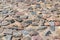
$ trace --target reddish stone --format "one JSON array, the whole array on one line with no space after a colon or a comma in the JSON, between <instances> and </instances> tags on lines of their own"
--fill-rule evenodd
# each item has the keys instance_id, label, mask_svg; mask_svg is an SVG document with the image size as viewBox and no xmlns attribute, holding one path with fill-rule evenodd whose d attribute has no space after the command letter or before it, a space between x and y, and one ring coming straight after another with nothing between
<instances>
[{"instance_id":1,"label":"reddish stone","mask_svg":"<svg viewBox=\"0 0 60 40\"><path fill-rule=\"evenodd\" d=\"M41 36L37 35L38 36L32 36L32 40L42 40Z\"/></svg>"},{"instance_id":2,"label":"reddish stone","mask_svg":"<svg viewBox=\"0 0 60 40\"><path fill-rule=\"evenodd\" d=\"M55 22L55 26L60 26L60 22Z\"/></svg>"},{"instance_id":3,"label":"reddish stone","mask_svg":"<svg viewBox=\"0 0 60 40\"><path fill-rule=\"evenodd\" d=\"M22 12L17 12L16 14L20 15L24 15L24 13Z\"/></svg>"},{"instance_id":4,"label":"reddish stone","mask_svg":"<svg viewBox=\"0 0 60 40\"><path fill-rule=\"evenodd\" d=\"M46 26L49 26L49 22L47 22L43 24Z\"/></svg>"}]
</instances>

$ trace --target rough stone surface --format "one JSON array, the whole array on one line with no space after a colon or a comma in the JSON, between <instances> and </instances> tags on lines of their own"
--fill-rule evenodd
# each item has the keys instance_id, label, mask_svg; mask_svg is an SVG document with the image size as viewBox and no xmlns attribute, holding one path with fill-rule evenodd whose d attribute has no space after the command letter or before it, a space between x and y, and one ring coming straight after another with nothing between
<instances>
[{"instance_id":1,"label":"rough stone surface","mask_svg":"<svg viewBox=\"0 0 60 40\"><path fill-rule=\"evenodd\" d=\"M0 40L60 40L60 0L0 0Z\"/></svg>"}]
</instances>

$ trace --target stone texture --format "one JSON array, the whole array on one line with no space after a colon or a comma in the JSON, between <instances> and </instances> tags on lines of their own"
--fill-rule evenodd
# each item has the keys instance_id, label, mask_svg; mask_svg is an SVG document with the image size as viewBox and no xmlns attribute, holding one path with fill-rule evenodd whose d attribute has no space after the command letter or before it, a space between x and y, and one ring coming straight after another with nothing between
<instances>
[{"instance_id":1,"label":"stone texture","mask_svg":"<svg viewBox=\"0 0 60 40\"><path fill-rule=\"evenodd\" d=\"M60 28L60 0L0 0L0 40L60 40L60 30L59 32Z\"/></svg>"}]
</instances>

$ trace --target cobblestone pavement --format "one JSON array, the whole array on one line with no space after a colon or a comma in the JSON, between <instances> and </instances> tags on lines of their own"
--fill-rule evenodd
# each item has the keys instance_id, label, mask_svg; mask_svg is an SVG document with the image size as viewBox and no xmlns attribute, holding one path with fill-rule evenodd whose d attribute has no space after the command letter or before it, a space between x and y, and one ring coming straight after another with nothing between
<instances>
[{"instance_id":1,"label":"cobblestone pavement","mask_svg":"<svg viewBox=\"0 0 60 40\"><path fill-rule=\"evenodd\" d=\"M60 40L60 0L0 0L0 40Z\"/></svg>"}]
</instances>

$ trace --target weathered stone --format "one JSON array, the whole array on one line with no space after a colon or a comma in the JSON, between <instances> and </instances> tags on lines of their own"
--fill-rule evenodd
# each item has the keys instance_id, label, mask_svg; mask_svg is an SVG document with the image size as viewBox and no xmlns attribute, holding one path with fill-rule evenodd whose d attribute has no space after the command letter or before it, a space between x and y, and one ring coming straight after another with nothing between
<instances>
[{"instance_id":1,"label":"weathered stone","mask_svg":"<svg viewBox=\"0 0 60 40\"><path fill-rule=\"evenodd\" d=\"M45 0L40 0L43 2L45 2Z\"/></svg>"},{"instance_id":2,"label":"weathered stone","mask_svg":"<svg viewBox=\"0 0 60 40\"><path fill-rule=\"evenodd\" d=\"M19 29L18 28L18 26L12 25L14 26L10 27L10 29L15 30Z\"/></svg>"},{"instance_id":3,"label":"weathered stone","mask_svg":"<svg viewBox=\"0 0 60 40\"><path fill-rule=\"evenodd\" d=\"M50 29L53 31L55 31L55 25L53 21L49 22L50 26Z\"/></svg>"},{"instance_id":4,"label":"weathered stone","mask_svg":"<svg viewBox=\"0 0 60 40\"><path fill-rule=\"evenodd\" d=\"M41 36L37 35L38 36L32 36L32 38L30 39L35 40L42 40Z\"/></svg>"},{"instance_id":5,"label":"weathered stone","mask_svg":"<svg viewBox=\"0 0 60 40\"><path fill-rule=\"evenodd\" d=\"M21 38L20 38L16 37L18 38L14 37L13 36L12 40L21 40Z\"/></svg>"},{"instance_id":6,"label":"weathered stone","mask_svg":"<svg viewBox=\"0 0 60 40\"><path fill-rule=\"evenodd\" d=\"M13 36L16 37L21 37L22 35L22 33L18 31L13 31Z\"/></svg>"},{"instance_id":7,"label":"weathered stone","mask_svg":"<svg viewBox=\"0 0 60 40\"><path fill-rule=\"evenodd\" d=\"M4 26L11 24L10 23L6 21L3 21L1 25Z\"/></svg>"},{"instance_id":8,"label":"weathered stone","mask_svg":"<svg viewBox=\"0 0 60 40\"><path fill-rule=\"evenodd\" d=\"M47 26L42 26L38 27L38 30L43 30L47 29Z\"/></svg>"},{"instance_id":9,"label":"weathered stone","mask_svg":"<svg viewBox=\"0 0 60 40\"><path fill-rule=\"evenodd\" d=\"M30 33L28 31L24 30L23 30L20 32L24 35L28 35Z\"/></svg>"},{"instance_id":10,"label":"weathered stone","mask_svg":"<svg viewBox=\"0 0 60 40\"><path fill-rule=\"evenodd\" d=\"M23 22L22 25L24 27L28 27L30 25L28 24Z\"/></svg>"},{"instance_id":11,"label":"weathered stone","mask_svg":"<svg viewBox=\"0 0 60 40\"><path fill-rule=\"evenodd\" d=\"M37 2L40 2L40 0L37 0Z\"/></svg>"},{"instance_id":12,"label":"weathered stone","mask_svg":"<svg viewBox=\"0 0 60 40\"><path fill-rule=\"evenodd\" d=\"M16 21L20 22L24 21L20 18L17 18Z\"/></svg>"},{"instance_id":13,"label":"weathered stone","mask_svg":"<svg viewBox=\"0 0 60 40\"><path fill-rule=\"evenodd\" d=\"M31 11L31 15L36 15L36 12L35 11Z\"/></svg>"},{"instance_id":14,"label":"weathered stone","mask_svg":"<svg viewBox=\"0 0 60 40\"><path fill-rule=\"evenodd\" d=\"M39 34L39 33L35 31L31 31L29 34L32 36L35 36Z\"/></svg>"},{"instance_id":15,"label":"weathered stone","mask_svg":"<svg viewBox=\"0 0 60 40\"><path fill-rule=\"evenodd\" d=\"M55 26L60 26L60 22L54 22Z\"/></svg>"},{"instance_id":16,"label":"weathered stone","mask_svg":"<svg viewBox=\"0 0 60 40\"><path fill-rule=\"evenodd\" d=\"M5 30L3 28L0 28L0 33L1 33Z\"/></svg>"},{"instance_id":17,"label":"weathered stone","mask_svg":"<svg viewBox=\"0 0 60 40\"><path fill-rule=\"evenodd\" d=\"M29 7L28 10L33 10L33 8L31 7Z\"/></svg>"},{"instance_id":18,"label":"weathered stone","mask_svg":"<svg viewBox=\"0 0 60 40\"><path fill-rule=\"evenodd\" d=\"M41 14L40 14L37 16L39 19L42 18L43 15Z\"/></svg>"},{"instance_id":19,"label":"weathered stone","mask_svg":"<svg viewBox=\"0 0 60 40\"><path fill-rule=\"evenodd\" d=\"M27 20L25 21L21 24L25 27L26 27L31 24L32 24L32 20Z\"/></svg>"},{"instance_id":20,"label":"weathered stone","mask_svg":"<svg viewBox=\"0 0 60 40\"><path fill-rule=\"evenodd\" d=\"M14 23L16 21L13 19L9 20L7 20L7 22L12 23Z\"/></svg>"},{"instance_id":21,"label":"weathered stone","mask_svg":"<svg viewBox=\"0 0 60 40\"><path fill-rule=\"evenodd\" d=\"M6 35L4 40L12 40L12 35Z\"/></svg>"},{"instance_id":22,"label":"weathered stone","mask_svg":"<svg viewBox=\"0 0 60 40\"><path fill-rule=\"evenodd\" d=\"M49 36L51 33L51 31L47 31L45 34L45 36Z\"/></svg>"},{"instance_id":23,"label":"weathered stone","mask_svg":"<svg viewBox=\"0 0 60 40\"><path fill-rule=\"evenodd\" d=\"M34 22L33 21L32 26L38 26L38 23Z\"/></svg>"},{"instance_id":24,"label":"weathered stone","mask_svg":"<svg viewBox=\"0 0 60 40\"><path fill-rule=\"evenodd\" d=\"M12 29L4 29L3 33L7 35L10 34L12 34L13 30L12 32Z\"/></svg>"},{"instance_id":25,"label":"weathered stone","mask_svg":"<svg viewBox=\"0 0 60 40\"><path fill-rule=\"evenodd\" d=\"M30 28L26 29L28 32L34 31L34 29Z\"/></svg>"},{"instance_id":26,"label":"weathered stone","mask_svg":"<svg viewBox=\"0 0 60 40\"><path fill-rule=\"evenodd\" d=\"M28 37L23 37L23 39L21 40L31 40L31 38L27 36Z\"/></svg>"},{"instance_id":27,"label":"weathered stone","mask_svg":"<svg viewBox=\"0 0 60 40\"><path fill-rule=\"evenodd\" d=\"M19 17L22 19L28 19L28 16L26 15L22 16Z\"/></svg>"},{"instance_id":28,"label":"weathered stone","mask_svg":"<svg viewBox=\"0 0 60 40\"><path fill-rule=\"evenodd\" d=\"M7 14L8 13L8 9L7 11L6 9L2 11L3 14Z\"/></svg>"},{"instance_id":29,"label":"weathered stone","mask_svg":"<svg viewBox=\"0 0 60 40\"><path fill-rule=\"evenodd\" d=\"M40 8L40 4L36 4L36 8Z\"/></svg>"}]
</instances>

